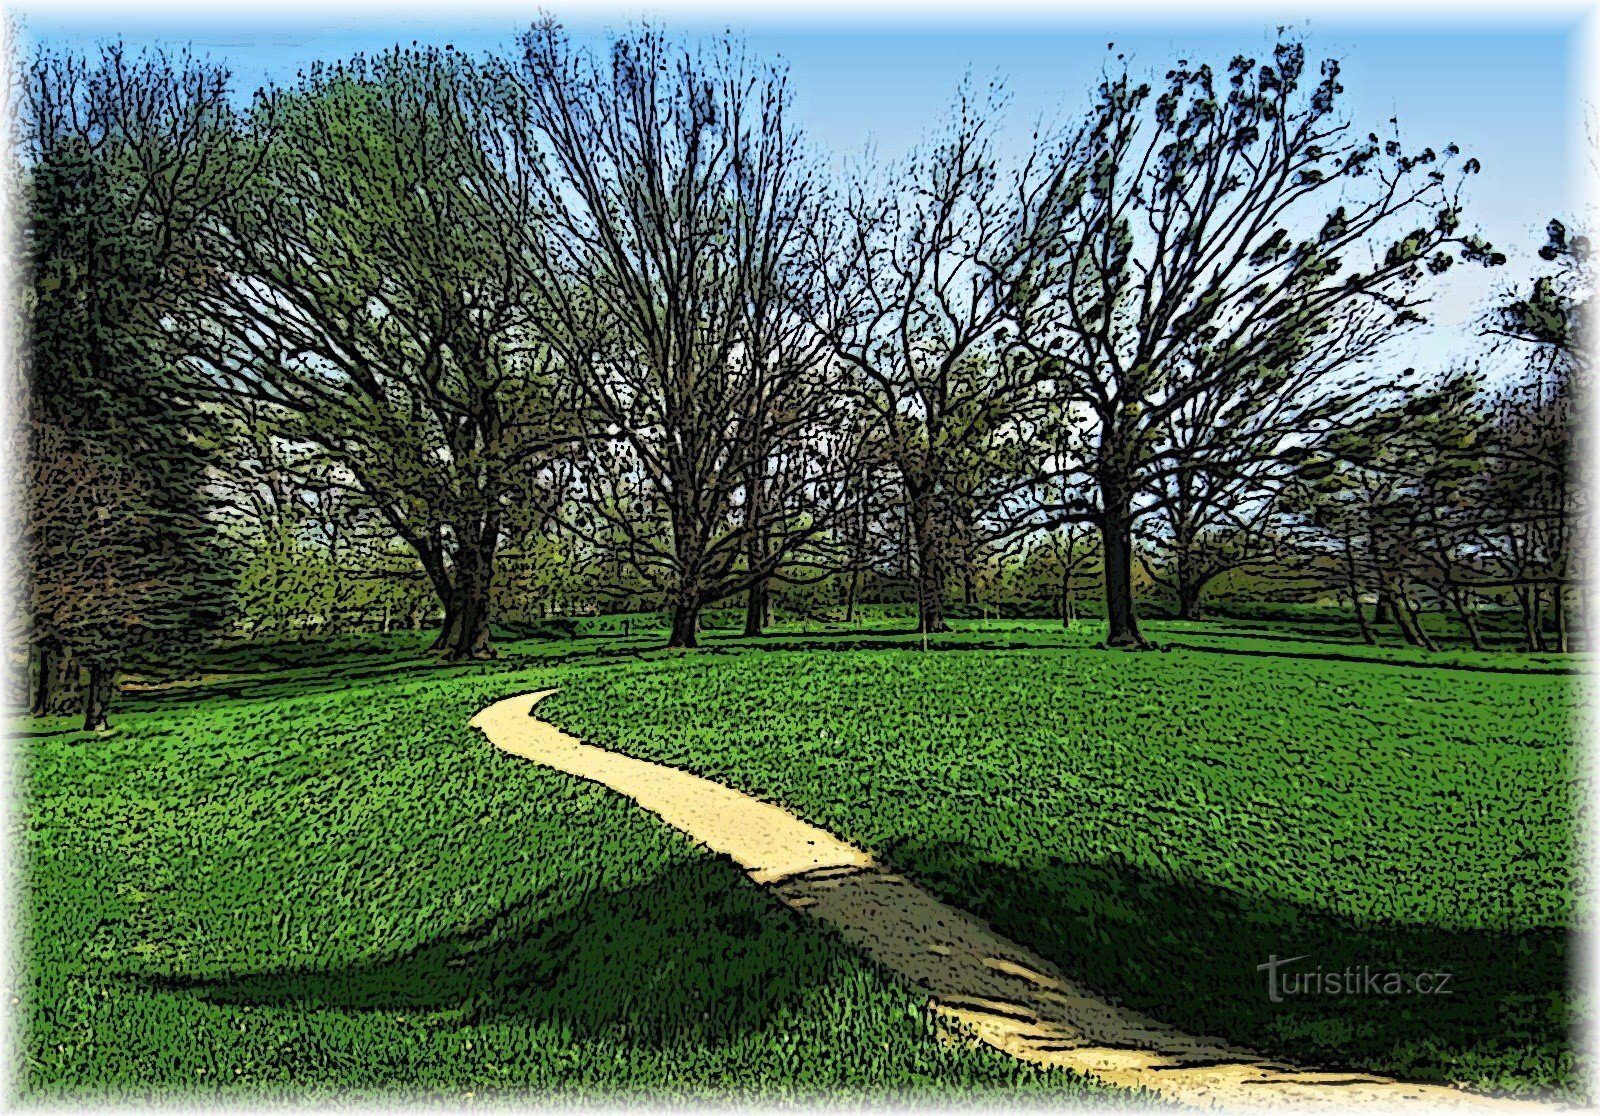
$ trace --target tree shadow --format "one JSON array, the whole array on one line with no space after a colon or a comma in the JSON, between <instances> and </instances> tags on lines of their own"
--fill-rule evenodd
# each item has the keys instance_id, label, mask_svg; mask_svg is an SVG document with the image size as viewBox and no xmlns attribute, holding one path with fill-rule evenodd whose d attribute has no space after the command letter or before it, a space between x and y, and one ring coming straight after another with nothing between
<instances>
[{"instance_id":1,"label":"tree shadow","mask_svg":"<svg viewBox=\"0 0 1600 1116\"><path fill-rule=\"evenodd\" d=\"M791 911L759 892L731 864L696 856L629 890L592 892L570 907L550 913L544 896L533 895L486 920L431 940L398 956L325 970L316 966L200 977L128 974L122 980L211 1003L305 1010L394 1014L422 1024L457 1026L513 1017L557 1023L580 1038L606 1038L659 1049L727 1043L784 1015L786 1006L824 992L843 954L822 940Z\"/></svg>"},{"instance_id":2,"label":"tree shadow","mask_svg":"<svg viewBox=\"0 0 1600 1116\"><path fill-rule=\"evenodd\" d=\"M1260 658L1287 658L1311 661L1325 661L1375 665L1406 669L1429 669L1491 674L1555 676L1565 675L1578 676L1583 672L1578 667L1529 665L1511 666L1440 661L1418 658L1397 659L1332 651L1327 652L1275 650L1170 642L1162 645L1167 649L1213 654Z\"/></svg>"},{"instance_id":3,"label":"tree shadow","mask_svg":"<svg viewBox=\"0 0 1600 1116\"><path fill-rule=\"evenodd\" d=\"M1474 1080L1508 1090L1559 1090L1573 1097L1582 1088L1574 1062L1572 966L1582 946L1567 929L1464 930L1363 920L1296 903L1189 881L1173 881L1117 861L1091 864L1044 859L1012 864L983 859L960 844L909 841L892 846L889 855L931 889L987 919L1003 933L1031 947L1098 993L1191 1033L1215 1035L1265 1054L1334 1069L1370 1070L1433 1081ZM1372 982L1371 973L1450 974L1439 991L1399 991L1386 977ZM1273 957L1300 959L1279 968L1279 1003L1270 998L1264 965Z\"/></svg>"},{"instance_id":4,"label":"tree shadow","mask_svg":"<svg viewBox=\"0 0 1600 1116\"><path fill-rule=\"evenodd\" d=\"M658 644L613 643L544 650L539 653L511 651L496 659L466 662L444 662L433 656L417 656L400 661L344 662L322 667L270 670L160 691L137 691L120 695L117 708L127 711L146 712L213 701L255 701L333 693L357 684L408 679L430 679L515 672L542 667L555 667L588 661L607 662L642 657L662 650Z\"/></svg>"}]
</instances>

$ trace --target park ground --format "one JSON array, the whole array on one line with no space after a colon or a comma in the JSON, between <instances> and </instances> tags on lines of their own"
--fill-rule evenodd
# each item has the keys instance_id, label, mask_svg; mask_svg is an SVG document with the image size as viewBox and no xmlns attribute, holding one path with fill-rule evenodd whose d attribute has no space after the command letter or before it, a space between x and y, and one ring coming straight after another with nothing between
<instances>
[{"instance_id":1,"label":"park ground","mask_svg":"<svg viewBox=\"0 0 1600 1116\"><path fill-rule=\"evenodd\" d=\"M303 1098L347 1092L481 1101L522 1095L752 1096L1022 1094L1100 1101L1134 1099L1064 1073L1035 1070L950 1033L912 989L618 795L494 750L467 722L499 697L557 687L539 713L586 741L687 769L775 803L866 848L1102 994L1176 1026L1317 1066L1368 1070L1493 1093L1585 1095L1571 1031L1583 1011L1568 974L1580 922L1578 657L1367 646L1328 618L1150 623L1159 652L1104 651L1098 625L974 619L924 643L892 615L853 626L787 623L756 642L712 631L700 651L666 652L648 617L584 619L566 634L504 642L492 663L438 665L415 632L220 647L182 683L128 687L107 734L83 734L66 718L16 724L19 963L12 974L22 1049L12 1094L31 1101L231 1094ZM1354 968L1451 974L1448 995L1268 995L1259 965L1275 954L1327 973Z\"/></svg>"}]
</instances>

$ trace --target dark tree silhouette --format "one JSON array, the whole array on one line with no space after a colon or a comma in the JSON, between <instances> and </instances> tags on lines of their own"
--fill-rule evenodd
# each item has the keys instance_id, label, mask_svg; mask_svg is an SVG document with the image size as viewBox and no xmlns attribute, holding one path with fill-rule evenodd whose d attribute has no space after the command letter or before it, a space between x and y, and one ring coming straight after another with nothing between
<instances>
[{"instance_id":1,"label":"dark tree silhouette","mask_svg":"<svg viewBox=\"0 0 1600 1116\"><path fill-rule=\"evenodd\" d=\"M23 253L29 281L25 292L23 552L28 579L28 623L38 665L34 709L62 713L80 692L86 729L106 728L115 674L126 665L171 666L218 625L229 573L209 512L208 469L216 463L216 430L197 400L200 379L179 359L170 324L213 279L196 235L249 168L226 141L232 125L227 72L181 55L130 55L114 44L90 58L43 52L22 77Z\"/></svg>"}]
</instances>

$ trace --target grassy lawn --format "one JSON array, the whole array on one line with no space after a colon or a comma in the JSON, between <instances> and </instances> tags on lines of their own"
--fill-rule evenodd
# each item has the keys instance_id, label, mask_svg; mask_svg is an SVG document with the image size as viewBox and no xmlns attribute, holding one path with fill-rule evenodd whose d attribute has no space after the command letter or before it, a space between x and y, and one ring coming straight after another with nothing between
<instances>
[{"instance_id":1,"label":"grassy lawn","mask_svg":"<svg viewBox=\"0 0 1600 1116\"><path fill-rule=\"evenodd\" d=\"M691 769L776 801L881 853L1098 989L1179 1025L1322 1064L1380 1070L1504 1091L1577 1088L1568 1029L1568 928L1575 921L1575 681L1550 660L1451 651L1418 663L1418 653L1204 625L1154 625L1168 652L1130 655L1093 649L1090 629L1064 636L1042 627L991 622L945 639L958 647L991 641L992 651L908 653L900 649L701 656L679 662L596 670L547 704L548 715L588 740ZM1450 972L1449 992L1432 996L1304 996L1271 1003L1258 964L1304 954L1300 970Z\"/></svg>"},{"instance_id":2,"label":"grassy lawn","mask_svg":"<svg viewBox=\"0 0 1600 1116\"><path fill-rule=\"evenodd\" d=\"M419 667L404 644L368 643L365 669L390 673L347 690L304 666L148 697L123 713L113 734L97 739L37 721L23 738L28 968L20 985L26 1050L18 1090L25 1098L150 1098L181 1090L283 1096L370 1090L461 1099L523 1088L591 1095L621 1092L802 1095L848 1087L884 1092L974 1090L1092 1092L1079 1078L1035 1072L989 1051L939 1042L918 998L718 861L608 792L491 750L466 720L490 700L549 682L557 672L514 662L459 670Z\"/></svg>"},{"instance_id":3,"label":"grassy lawn","mask_svg":"<svg viewBox=\"0 0 1600 1116\"><path fill-rule=\"evenodd\" d=\"M832 635L798 624L759 646L716 635L702 652L663 654L653 631L508 646L494 665L428 666L417 635L224 650L205 668L207 682L128 699L110 736L86 737L48 720L23 725L27 941L24 1096L142 1097L184 1088L296 1095L347 1088L457 1097L516 1089L805 1095L843 1087L928 1093L972 1088L1087 1096L1081 1080L1029 1071L987 1051L937 1041L914 993L612 794L493 751L465 722L495 697L559 685L546 714L591 741L684 766L777 801L873 849L1094 987L1179 1025L1310 1060L1506 1090L1579 1088L1567 1033L1567 930L1576 920L1574 681L1559 658L1366 648L1336 629L1236 623L1151 625L1168 652L1134 654L1099 651L1093 627L978 620L920 650L885 619ZM1352 965L1454 974L1448 996L1268 998L1258 966L1274 953L1329 972Z\"/></svg>"}]
</instances>

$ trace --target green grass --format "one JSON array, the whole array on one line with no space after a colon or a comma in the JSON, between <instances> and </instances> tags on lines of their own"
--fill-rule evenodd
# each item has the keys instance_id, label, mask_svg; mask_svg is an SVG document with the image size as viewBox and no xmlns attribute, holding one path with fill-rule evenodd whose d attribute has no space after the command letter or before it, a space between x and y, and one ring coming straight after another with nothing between
<instances>
[{"instance_id":1,"label":"green grass","mask_svg":"<svg viewBox=\"0 0 1600 1116\"><path fill-rule=\"evenodd\" d=\"M417 667L343 692L313 686L301 669L256 678L252 697L228 697L239 682L152 696L120 714L115 732L96 738L35 722L25 740L26 974L20 986L25 1054L17 1090L26 1099L123 1099L241 1092L269 1098L369 1091L461 1099L535 1089L542 1093L802 1096L848 1088L900 1093L996 1090L1078 1096L1094 1091L1068 1074L1035 1072L989 1051L940 1042L920 1000L812 924L778 905L727 863L704 854L613 794L491 750L466 720L490 700L548 682L551 670Z\"/></svg>"},{"instance_id":2,"label":"green grass","mask_svg":"<svg viewBox=\"0 0 1600 1116\"><path fill-rule=\"evenodd\" d=\"M996 650L919 653L898 649L720 655L592 672L549 703L549 716L592 742L689 768L777 802L880 853L1099 989L1176 1024L1308 1061L1513 1091L1580 1088L1568 1031L1573 1005L1565 988L1578 885L1574 848L1576 685L1553 661L1449 651L1422 662L1416 652L1222 633L1202 625L1153 625L1164 644L1196 647L1138 655L1097 650L1090 629L1064 635L1036 626L991 622L935 642L935 648L993 642ZM1449 995L1309 998L1271 1004L1258 966L1272 956L1309 955L1302 968L1452 972Z\"/></svg>"},{"instance_id":3,"label":"green grass","mask_svg":"<svg viewBox=\"0 0 1600 1116\"><path fill-rule=\"evenodd\" d=\"M220 649L202 669L223 678L126 702L110 736L87 737L54 720L24 725L23 851L27 854L22 1096L124 1098L227 1090L296 1097L348 1090L427 1096L727 1092L789 1098L837 1090L1089 1094L1079 1079L1030 1071L984 1050L937 1041L919 999L840 943L612 794L490 750L465 722L497 696L560 685L548 714L592 741L685 766L771 799L874 849L1095 987L1176 1024L1312 1061L1470 1083L1489 1090L1580 1089L1568 1029L1567 928L1581 919L1574 849L1574 678L1562 658L1365 648L1337 628L1242 622L1151 625L1169 652L1130 655L1095 648L1096 629L1014 621L965 622L923 654L901 618L874 614L858 631L795 623L755 645L716 633L702 652L661 653L658 632L509 645L495 665L431 666L416 634ZM1350 964L1455 973L1452 996L1268 1001L1258 966L1269 955L1309 954L1324 971Z\"/></svg>"}]
</instances>

